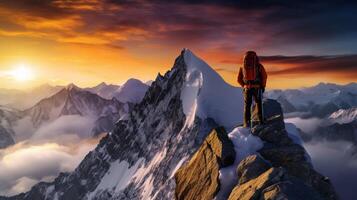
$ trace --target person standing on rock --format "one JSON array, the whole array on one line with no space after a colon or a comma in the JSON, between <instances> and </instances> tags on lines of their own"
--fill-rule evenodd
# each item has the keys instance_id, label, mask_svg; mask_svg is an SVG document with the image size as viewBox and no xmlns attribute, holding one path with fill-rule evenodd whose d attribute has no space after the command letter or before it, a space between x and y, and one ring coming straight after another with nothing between
<instances>
[{"instance_id":1,"label":"person standing on rock","mask_svg":"<svg viewBox=\"0 0 357 200\"><path fill-rule=\"evenodd\" d=\"M267 80L267 74L263 66L260 62L256 52L252 51L248 51L245 55L243 61L243 67L240 67L237 80L239 84L243 87L244 99L244 119L243 126L248 128L251 124L251 107L253 98L257 105L258 109L258 116L260 125L263 121L262 98L262 94L264 93Z\"/></svg>"}]
</instances>

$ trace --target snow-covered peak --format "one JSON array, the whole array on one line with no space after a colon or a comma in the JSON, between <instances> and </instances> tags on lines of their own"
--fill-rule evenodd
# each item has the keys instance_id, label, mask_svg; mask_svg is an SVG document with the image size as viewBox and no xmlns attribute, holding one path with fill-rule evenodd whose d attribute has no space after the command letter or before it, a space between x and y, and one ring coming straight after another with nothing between
<instances>
[{"instance_id":1,"label":"snow-covered peak","mask_svg":"<svg viewBox=\"0 0 357 200\"><path fill-rule=\"evenodd\" d=\"M197 116L202 119L211 118L217 123L229 129L233 128L242 122L243 99L241 88L234 87L225 82L222 77L205 62L188 49L184 49L184 60L187 67L186 79L181 94L181 99L183 103L183 110L187 117L188 121L187 120L188 125L192 124L195 116Z\"/></svg>"},{"instance_id":2,"label":"snow-covered peak","mask_svg":"<svg viewBox=\"0 0 357 200\"><path fill-rule=\"evenodd\" d=\"M341 109L331 114L328 118L334 122L342 124L347 123L349 123L357 119L357 108L352 108L348 109Z\"/></svg>"},{"instance_id":3,"label":"snow-covered peak","mask_svg":"<svg viewBox=\"0 0 357 200\"><path fill-rule=\"evenodd\" d=\"M114 96L115 97L120 101L125 103L128 102L135 103L139 103L142 99L144 97L145 93L149 87L148 85L137 79L132 78L128 80L122 85L122 86L115 91Z\"/></svg>"},{"instance_id":4,"label":"snow-covered peak","mask_svg":"<svg viewBox=\"0 0 357 200\"><path fill-rule=\"evenodd\" d=\"M333 104L338 107L345 108L346 106L350 107L356 105L355 97L357 96L357 83L352 83L345 85L340 85L332 83L320 83L314 86L299 89L277 90L272 90L268 91L266 95L270 98L276 99L280 98L284 98L293 105L298 108L303 108L308 107L312 105L318 105Z\"/></svg>"}]
</instances>

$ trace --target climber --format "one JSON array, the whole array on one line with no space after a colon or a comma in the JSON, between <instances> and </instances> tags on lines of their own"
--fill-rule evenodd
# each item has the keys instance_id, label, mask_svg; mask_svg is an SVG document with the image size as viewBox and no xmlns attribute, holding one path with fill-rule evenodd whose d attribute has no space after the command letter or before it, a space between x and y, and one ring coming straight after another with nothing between
<instances>
[{"instance_id":1,"label":"climber","mask_svg":"<svg viewBox=\"0 0 357 200\"><path fill-rule=\"evenodd\" d=\"M263 115L262 100L262 94L264 93L267 79L267 75L265 70L263 66L259 61L257 54L253 51L248 51L245 55L243 61L243 67L240 67L237 80L239 84L243 87L244 99L244 118L243 127L247 127L251 126L251 111L252 99L253 97L258 108L258 114L259 124L264 123Z\"/></svg>"}]
</instances>

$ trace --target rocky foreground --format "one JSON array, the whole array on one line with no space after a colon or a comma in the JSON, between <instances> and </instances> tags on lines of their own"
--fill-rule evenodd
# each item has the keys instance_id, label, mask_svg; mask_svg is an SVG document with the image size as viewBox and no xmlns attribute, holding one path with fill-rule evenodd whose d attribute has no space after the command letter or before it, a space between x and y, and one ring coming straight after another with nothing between
<instances>
[{"instance_id":1,"label":"rocky foreground","mask_svg":"<svg viewBox=\"0 0 357 200\"><path fill-rule=\"evenodd\" d=\"M328 178L315 171L304 148L295 142L289 137L284 124L282 111L279 103L272 100L266 100L264 104L267 121L264 125L255 125L252 129L252 134L259 137L264 142L264 146L255 154L247 157L240 162L237 168L237 182L229 196L228 200L259 199L269 200L276 199L307 199L311 200L326 199L338 199L333 187ZM200 199L205 200L210 199L214 199L220 190L219 169L233 164L236 152L231 141L228 137L224 128L220 127L212 130L199 149L186 165L182 166L175 174L176 183L175 196L178 200ZM254 112L254 117L256 120L256 112Z\"/></svg>"}]
</instances>

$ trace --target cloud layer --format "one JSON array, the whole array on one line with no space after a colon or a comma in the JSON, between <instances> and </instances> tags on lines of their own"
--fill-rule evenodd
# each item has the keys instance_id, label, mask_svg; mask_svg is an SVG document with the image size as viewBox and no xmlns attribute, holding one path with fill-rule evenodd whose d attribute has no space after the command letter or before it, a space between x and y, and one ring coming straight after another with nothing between
<instances>
[{"instance_id":1,"label":"cloud layer","mask_svg":"<svg viewBox=\"0 0 357 200\"><path fill-rule=\"evenodd\" d=\"M91 132L94 122L93 118L74 115L62 116L51 122L47 123L36 129L32 128L29 119L25 118L19 122L15 129L17 136L17 144L4 149L0 150L0 195L14 195L28 190L34 185L40 181L51 181L61 172L68 172L73 170L90 150L94 149L101 137L91 138Z\"/></svg>"},{"instance_id":2,"label":"cloud layer","mask_svg":"<svg viewBox=\"0 0 357 200\"><path fill-rule=\"evenodd\" d=\"M9 148L0 151L0 182L2 183L0 186L0 195L12 195L27 191L27 190L40 181L48 181L52 180L61 172L66 172L71 171L75 168L88 152L96 146L97 140L92 139L88 140L84 140L76 144L61 145L54 142L38 144L33 144L26 142L19 143Z\"/></svg>"},{"instance_id":3,"label":"cloud layer","mask_svg":"<svg viewBox=\"0 0 357 200\"><path fill-rule=\"evenodd\" d=\"M354 199L356 195L355 187L357 184L357 158L351 154L351 149L353 148L353 144L346 142L325 142L321 141L323 142L305 144L305 147L312 159L314 166L318 171L324 175L328 176L331 180L341 199Z\"/></svg>"}]
</instances>

